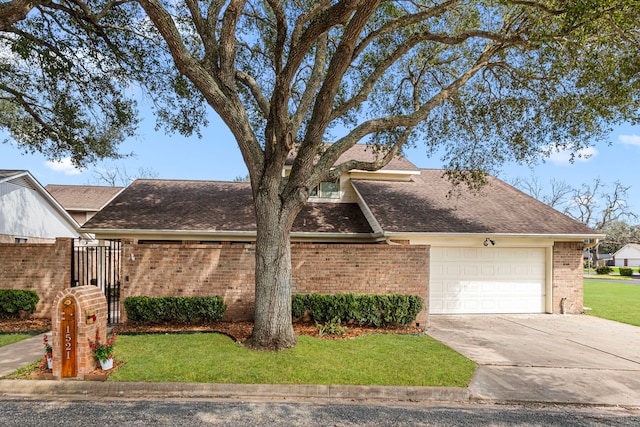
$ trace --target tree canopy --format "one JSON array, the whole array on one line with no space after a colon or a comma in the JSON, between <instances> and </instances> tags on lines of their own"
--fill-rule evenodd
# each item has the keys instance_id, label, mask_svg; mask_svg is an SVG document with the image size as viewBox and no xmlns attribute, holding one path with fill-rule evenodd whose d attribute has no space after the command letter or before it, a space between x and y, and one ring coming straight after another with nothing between
<instances>
[{"instance_id":1,"label":"tree canopy","mask_svg":"<svg viewBox=\"0 0 640 427\"><path fill-rule=\"evenodd\" d=\"M347 135L339 139L335 152L354 142L366 140L393 145L396 141L424 142L431 148L444 147L447 165L454 169L489 170L507 160L530 161L550 151L553 146L566 145L576 152L595 138L606 136L609 124L638 118L638 1L628 0L532 1L257 1L61 1L15 0L0 3L0 26L3 42L1 85L1 124L23 148L43 151L53 157L71 154L76 162L117 155L115 144L135 132L137 99L145 92L156 102L158 121L170 130L189 134L204 122L206 104L210 105L233 131L248 162L262 167L268 139L315 146L331 138L331 128L348 129Z\"/></svg>"},{"instance_id":2,"label":"tree canopy","mask_svg":"<svg viewBox=\"0 0 640 427\"><path fill-rule=\"evenodd\" d=\"M314 186L349 169L378 170L406 145L424 143L429 150L444 149L444 162L456 179L474 183L508 159L528 163L560 147L577 151L605 136L613 123L639 120L639 8L638 0L259 0L10 0L1 3L2 64L0 68L0 124L20 146L58 157L68 152L76 162L117 155L117 143L133 133L136 123L136 100L147 95L155 105L159 126L188 135L204 124L208 106L218 114L233 134L249 171L258 222L256 254L256 328L252 342L258 347L285 347L293 344L292 329L275 320L290 317L290 269L288 231ZM336 163L338 157L359 141L378 145L380 152L377 161ZM290 176L281 177L286 159L295 154Z\"/></svg>"}]
</instances>

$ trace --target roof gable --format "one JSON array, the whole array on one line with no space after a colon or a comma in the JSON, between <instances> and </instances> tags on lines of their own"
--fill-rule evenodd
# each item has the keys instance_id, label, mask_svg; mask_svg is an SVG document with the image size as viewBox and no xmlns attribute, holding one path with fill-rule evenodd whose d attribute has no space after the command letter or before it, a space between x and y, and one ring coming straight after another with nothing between
<instances>
[{"instance_id":1,"label":"roof gable","mask_svg":"<svg viewBox=\"0 0 640 427\"><path fill-rule=\"evenodd\" d=\"M372 162L382 157L385 153L377 153L374 146L363 144L355 144L339 157L335 164L339 164L351 160L367 162ZM403 156L396 156L386 165L379 170L383 172L399 171L406 172L416 172L420 171L417 167ZM285 166L291 166L295 159L295 152L292 152L285 162ZM329 146L332 144L325 144L325 146Z\"/></svg>"},{"instance_id":2,"label":"roof gable","mask_svg":"<svg viewBox=\"0 0 640 427\"><path fill-rule=\"evenodd\" d=\"M63 185L49 184L45 188L67 211L98 211L102 208L118 194L123 190L123 187L99 186Z\"/></svg>"},{"instance_id":3,"label":"roof gable","mask_svg":"<svg viewBox=\"0 0 640 427\"><path fill-rule=\"evenodd\" d=\"M494 233L541 235L597 235L594 230L576 221L494 177L489 177L489 183L476 195L463 186L454 189L441 170L422 170L419 175L414 175L409 182L396 182L365 180L354 180L353 185L361 196L384 232L407 233Z\"/></svg>"},{"instance_id":4,"label":"roof gable","mask_svg":"<svg viewBox=\"0 0 640 427\"><path fill-rule=\"evenodd\" d=\"M64 209L38 182L28 171L6 170L0 170L0 234L26 237L31 238L40 238L53 239L57 237L78 237L78 224Z\"/></svg>"},{"instance_id":5,"label":"roof gable","mask_svg":"<svg viewBox=\"0 0 640 427\"><path fill-rule=\"evenodd\" d=\"M630 243L624 246L616 252L613 256L617 258L640 258L640 244Z\"/></svg>"}]
</instances>

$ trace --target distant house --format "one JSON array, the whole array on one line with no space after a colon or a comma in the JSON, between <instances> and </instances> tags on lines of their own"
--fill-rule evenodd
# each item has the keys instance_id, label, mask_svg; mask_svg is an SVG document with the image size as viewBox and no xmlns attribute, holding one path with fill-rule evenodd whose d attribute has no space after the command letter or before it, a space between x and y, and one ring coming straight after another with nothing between
<instances>
[{"instance_id":1,"label":"distant house","mask_svg":"<svg viewBox=\"0 0 640 427\"><path fill-rule=\"evenodd\" d=\"M348 244L366 257L366 248L427 247L426 261L403 267L424 269L420 288L430 314L528 313L554 313L566 306L570 312L582 312L582 256L585 239L600 239L604 236L497 179L490 176L487 186L476 194L462 187L454 189L441 170L423 170L400 156L381 170L374 172L352 170L333 182L324 182L313 190L307 205L293 224L291 240L295 245L311 244L318 255L311 273L321 277L324 271L337 271L318 287L328 292L349 291L348 279L359 285L364 281L339 272L340 262L321 253L339 246L349 255ZM95 234L98 239L121 239L134 243L123 255L130 273L124 271L126 285L167 293L178 274L190 276L176 291L191 292L197 287L215 286L235 292L233 299L243 302L254 297L228 285L230 273L214 274L215 267L222 263L221 251L214 259L195 264L196 252L185 252L209 245L231 248L236 244L250 245L256 239L256 224L250 185L246 183L146 179L135 181L83 226L83 230ZM340 159L371 160L376 155L365 145L357 145ZM310 266L310 259L299 259L293 268ZM355 254L346 261L351 265L361 265ZM155 252L145 249L145 245L157 248ZM386 281L397 280L397 272ZM252 280L249 274L240 280ZM294 278L295 284L306 278ZM374 284L369 292L377 292Z\"/></svg>"},{"instance_id":2,"label":"distant house","mask_svg":"<svg viewBox=\"0 0 640 427\"><path fill-rule=\"evenodd\" d=\"M634 243L629 243L624 246L613 254L614 264L617 267L636 267L640 266L640 244Z\"/></svg>"},{"instance_id":3,"label":"distant house","mask_svg":"<svg viewBox=\"0 0 640 427\"><path fill-rule=\"evenodd\" d=\"M79 225L65 210L41 185L27 170L0 170L0 243L53 243L57 237L67 237L74 238L79 237Z\"/></svg>"},{"instance_id":4,"label":"distant house","mask_svg":"<svg viewBox=\"0 0 640 427\"><path fill-rule=\"evenodd\" d=\"M123 187L103 186L60 185L51 184L44 187L64 208L81 226L91 218L124 189Z\"/></svg>"}]
</instances>

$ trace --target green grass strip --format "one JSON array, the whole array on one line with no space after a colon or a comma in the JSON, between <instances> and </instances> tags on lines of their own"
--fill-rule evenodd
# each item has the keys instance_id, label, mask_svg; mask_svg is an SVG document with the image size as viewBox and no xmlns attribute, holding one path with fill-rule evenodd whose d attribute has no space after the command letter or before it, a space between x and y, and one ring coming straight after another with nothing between
<instances>
[{"instance_id":1,"label":"green grass strip","mask_svg":"<svg viewBox=\"0 0 640 427\"><path fill-rule=\"evenodd\" d=\"M601 281L584 281L584 305L592 309L585 311L586 314L633 325L640 326L640 286L635 285L622 282L616 283Z\"/></svg>"},{"instance_id":2,"label":"green grass strip","mask_svg":"<svg viewBox=\"0 0 640 427\"><path fill-rule=\"evenodd\" d=\"M388 334L376 334L342 340L323 340L306 336L300 336L298 345L292 349L276 352L258 352L246 349L225 336L218 334L202 334L180 335L169 334L129 336L120 335L118 339L116 360L127 361L109 377L110 381L181 382L255 384L312 384L442 386L466 387L472 378L476 364L437 341L425 335L415 336Z\"/></svg>"},{"instance_id":3,"label":"green grass strip","mask_svg":"<svg viewBox=\"0 0 640 427\"><path fill-rule=\"evenodd\" d=\"M28 338L31 338L31 335L25 334L0 334L0 347L18 342Z\"/></svg>"}]
</instances>

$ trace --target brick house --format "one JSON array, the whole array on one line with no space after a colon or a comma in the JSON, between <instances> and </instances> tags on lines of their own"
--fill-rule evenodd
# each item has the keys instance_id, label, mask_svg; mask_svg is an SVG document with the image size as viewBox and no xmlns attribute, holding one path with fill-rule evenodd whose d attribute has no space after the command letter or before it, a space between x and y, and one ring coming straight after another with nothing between
<instances>
[{"instance_id":1,"label":"brick house","mask_svg":"<svg viewBox=\"0 0 640 427\"><path fill-rule=\"evenodd\" d=\"M353 292L418 294L424 297L427 306L417 321L426 325L430 314L517 313L580 313L583 309L582 276L582 254L586 241L605 237L492 176L480 192L474 193L463 187L453 188L441 170L421 170L400 156L377 172L351 171L335 182L324 182L312 192L309 202L294 223L291 235L292 247L293 292ZM251 318L253 308L255 219L249 183L144 179L135 181L82 227L83 231L94 234L99 239L122 239L122 295L222 295L229 306L228 319L235 320ZM374 154L365 145L357 145L340 159L370 160Z\"/></svg>"}]
</instances>

